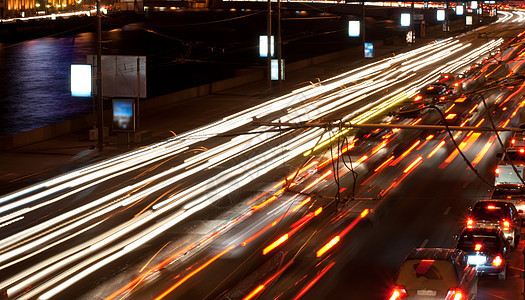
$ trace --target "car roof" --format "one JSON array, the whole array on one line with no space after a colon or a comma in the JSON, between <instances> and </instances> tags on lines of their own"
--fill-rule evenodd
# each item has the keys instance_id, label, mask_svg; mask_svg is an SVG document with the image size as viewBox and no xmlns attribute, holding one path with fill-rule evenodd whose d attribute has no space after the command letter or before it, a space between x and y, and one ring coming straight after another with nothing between
<instances>
[{"instance_id":1,"label":"car roof","mask_svg":"<svg viewBox=\"0 0 525 300\"><path fill-rule=\"evenodd\" d=\"M424 259L441 260L453 262L464 252L458 249L438 248L414 248L408 255L405 260L422 260Z\"/></svg>"},{"instance_id":2,"label":"car roof","mask_svg":"<svg viewBox=\"0 0 525 300\"><path fill-rule=\"evenodd\" d=\"M504 206L508 206L509 207L514 205L510 202L499 200L478 200L474 205L474 206L483 205L490 205L488 204L496 205L500 207Z\"/></svg>"}]
</instances>

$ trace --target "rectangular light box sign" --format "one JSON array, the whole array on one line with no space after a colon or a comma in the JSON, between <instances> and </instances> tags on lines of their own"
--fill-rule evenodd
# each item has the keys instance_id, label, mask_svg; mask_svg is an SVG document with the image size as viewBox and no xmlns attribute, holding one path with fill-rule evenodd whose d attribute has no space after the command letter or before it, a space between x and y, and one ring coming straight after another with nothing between
<instances>
[{"instance_id":1,"label":"rectangular light box sign","mask_svg":"<svg viewBox=\"0 0 525 300\"><path fill-rule=\"evenodd\" d=\"M278 68L278 59L272 59L271 62L271 80L279 80L278 75L279 77ZM281 59L281 79L284 80L284 59Z\"/></svg>"},{"instance_id":2,"label":"rectangular light box sign","mask_svg":"<svg viewBox=\"0 0 525 300\"><path fill-rule=\"evenodd\" d=\"M372 58L374 57L373 52L373 43L364 43L364 57L367 58Z\"/></svg>"},{"instance_id":3,"label":"rectangular light box sign","mask_svg":"<svg viewBox=\"0 0 525 300\"><path fill-rule=\"evenodd\" d=\"M437 19L437 21L444 21L445 19L445 11L444 9L441 9L437 10L437 15L436 13Z\"/></svg>"},{"instance_id":4,"label":"rectangular light box sign","mask_svg":"<svg viewBox=\"0 0 525 300\"><path fill-rule=\"evenodd\" d=\"M348 33L349 37L359 37L360 35L360 21L358 20L353 20L349 21Z\"/></svg>"},{"instance_id":5,"label":"rectangular light box sign","mask_svg":"<svg viewBox=\"0 0 525 300\"><path fill-rule=\"evenodd\" d=\"M478 8L478 4L477 1L471 1L471 7L474 11L475 10Z\"/></svg>"},{"instance_id":6,"label":"rectangular light box sign","mask_svg":"<svg viewBox=\"0 0 525 300\"><path fill-rule=\"evenodd\" d=\"M472 25L473 20L472 16L466 16L466 24L467 26Z\"/></svg>"},{"instance_id":7,"label":"rectangular light box sign","mask_svg":"<svg viewBox=\"0 0 525 300\"><path fill-rule=\"evenodd\" d=\"M401 16L401 26L407 27L410 26L411 20L410 20L411 18L410 13L402 13Z\"/></svg>"},{"instance_id":8,"label":"rectangular light box sign","mask_svg":"<svg viewBox=\"0 0 525 300\"><path fill-rule=\"evenodd\" d=\"M113 99L113 129L120 131L133 131L135 126L134 104L134 100L123 99L125 100L121 100Z\"/></svg>"},{"instance_id":9,"label":"rectangular light box sign","mask_svg":"<svg viewBox=\"0 0 525 300\"><path fill-rule=\"evenodd\" d=\"M71 64L71 93L72 97L91 97L92 87L91 83L92 81L92 75L91 71L92 69L91 65L87 64Z\"/></svg>"},{"instance_id":10,"label":"rectangular light box sign","mask_svg":"<svg viewBox=\"0 0 525 300\"><path fill-rule=\"evenodd\" d=\"M260 57L267 57L268 47L268 37L265 35L261 35L259 39L259 51ZM273 35L270 37L271 41L270 49L271 53L271 57L275 56L274 55L274 37Z\"/></svg>"},{"instance_id":11,"label":"rectangular light box sign","mask_svg":"<svg viewBox=\"0 0 525 300\"><path fill-rule=\"evenodd\" d=\"M464 13L464 6L462 5L457 5L456 8L456 15L463 15Z\"/></svg>"}]
</instances>

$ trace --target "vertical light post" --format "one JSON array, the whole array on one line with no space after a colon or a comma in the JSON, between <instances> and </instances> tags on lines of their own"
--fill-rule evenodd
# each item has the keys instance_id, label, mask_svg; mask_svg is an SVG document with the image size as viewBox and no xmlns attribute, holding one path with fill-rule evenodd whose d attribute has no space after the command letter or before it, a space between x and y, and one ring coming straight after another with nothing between
<instances>
[{"instance_id":1,"label":"vertical light post","mask_svg":"<svg viewBox=\"0 0 525 300\"><path fill-rule=\"evenodd\" d=\"M281 36L281 1L277 0L278 4L278 9L277 36L277 49L278 69L278 78L279 90L283 89L282 88L282 79L283 81L281 69L282 71L282 57Z\"/></svg>"},{"instance_id":2,"label":"vertical light post","mask_svg":"<svg viewBox=\"0 0 525 300\"><path fill-rule=\"evenodd\" d=\"M415 33L414 18L414 14L415 12L414 7L414 3L412 0L411 5L410 23L411 39L411 45L414 43L415 39Z\"/></svg>"},{"instance_id":3,"label":"vertical light post","mask_svg":"<svg viewBox=\"0 0 525 300\"><path fill-rule=\"evenodd\" d=\"M445 36L448 36L449 26L448 9L448 0L445 3L445 13L444 20L445 32Z\"/></svg>"},{"instance_id":4,"label":"vertical light post","mask_svg":"<svg viewBox=\"0 0 525 300\"><path fill-rule=\"evenodd\" d=\"M98 140L97 147L99 152L103 152L103 125L104 127L103 120L103 108L102 85L102 64L101 59L102 61L101 30L101 23L100 4L100 0L97 0L97 35L96 33L97 39L97 90L98 112L98 119L97 123L98 131Z\"/></svg>"},{"instance_id":5,"label":"vertical light post","mask_svg":"<svg viewBox=\"0 0 525 300\"><path fill-rule=\"evenodd\" d=\"M271 27L272 29L271 22L271 0L268 0L267 11L267 63L267 85L268 89L272 89L271 74L271 48L272 44L271 40L272 32Z\"/></svg>"},{"instance_id":6,"label":"vertical light post","mask_svg":"<svg viewBox=\"0 0 525 300\"><path fill-rule=\"evenodd\" d=\"M363 54L365 50L365 44L366 40L365 36L366 26L366 10L365 1L363 1L362 4L363 26L362 32L362 36Z\"/></svg>"}]
</instances>

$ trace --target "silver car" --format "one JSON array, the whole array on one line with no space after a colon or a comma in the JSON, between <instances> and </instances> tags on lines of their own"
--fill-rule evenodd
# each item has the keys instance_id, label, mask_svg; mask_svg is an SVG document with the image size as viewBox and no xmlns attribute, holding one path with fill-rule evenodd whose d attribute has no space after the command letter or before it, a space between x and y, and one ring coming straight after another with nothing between
<instances>
[{"instance_id":1,"label":"silver car","mask_svg":"<svg viewBox=\"0 0 525 300\"><path fill-rule=\"evenodd\" d=\"M404 299L475 299L477 294L477 282L476 269L467 263L467 255L462 250L456 249L434 248L415 248L407 256L398 271L395 281L395 285L392 289L389 300Z\"/></svg>"}]
</instances>

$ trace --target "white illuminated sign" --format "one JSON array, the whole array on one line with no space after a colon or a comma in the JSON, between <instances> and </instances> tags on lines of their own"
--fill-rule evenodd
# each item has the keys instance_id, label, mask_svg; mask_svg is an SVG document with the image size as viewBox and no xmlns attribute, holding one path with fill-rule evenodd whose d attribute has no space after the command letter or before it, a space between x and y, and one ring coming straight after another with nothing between
<instances>
[{"instance_id":1,"label":"white illuminated sign","mask_svg":"<svg viewBox=\"0 0 525 300\"><path fill-rule=\"evenodd\" d=\"M472 25L473 20L472 16L466 16L466 25Z\"/></svg>"},{"instance_id":2,"label":"white illuminated sign","mask_svg":"<svg viewBox=\"0 0 525 300\"><path fill-rule=\"evenodd\" d=\"M356 20L351 20L353 21L349 21L348 32L349 37L359 37L360 35L360 21Z\"/></svg>"},{"instance_id":3,"label":"white illuminated sign","mask_svg":"<svg viewBox=\"0 0 525 300\"><path fill-rule=\"evenodd\" d=\"M271 62L271 80L279 80L278 75L279 77L278 68L278 59L272 59ZM281 79L284 80L284 59L281 59Z\"/></svg>"},{"instance_id":4,"label":"white illuminated sign","mask_svg":"<svg viewBox=\"0 0 525 300\"><path fill-rule=\"evenodd\" d=\"M85 64L71 64L71 95L74 97L91 97L91 93L92 87L91 85L92 79L91 71L92 69L91 65Z\"/></svg>"},{"instance_id":5,"label":"white illuminated sign","mask_svg":"<svg viewBox=\"0 0 525 300\"><path fill-rule=\"evenodd\" d=\"M464 13L464 6L462 5L457 5L456 8L456 15L463 15Z\"/></svg>"},{"instance_id":6,"label":"white illuminated sign","mask_svg":"<svg viewBox=\"0 0 525 300\"><path fill-rule=\"evenodd\" d=\"M407 27L410 26L411 16L409 13L402 13L401 16L401 26Z\"/></svg>"},{"instance_id":7,"label":"white illuminated sign","mask_svg":"<svg viewBox=\"0 0 525 300\"><path fill-rule=\"evenodd\" d=\"M478 8L478 4L477 1L471 1L471 8L474 9L474 10Z\"/></svg>"},{"instance_id":8,"label":"white illuminated sign","mask_svg":"<svg viewBox=\"0 0 525 300\"><path fill-rule=\"evenodd\" d=\"M268 38L266 35L262 35L259 39L259 51L260 57L267 57L268 47ZM274 37L272 34L271 39L271 43L270 48L271 46L270 52L271 50L271 55L273 58L274 52Z\"/></svg>"},{"instance_id":9,"label":"white illuminated sign","mask_svg":"<svg viewBox=\"0 0 525 300\"><path fill-rule=\"evenodd\" d=\"M444 9L440 9L438 10L437 11L437 21L444 21L445 19L445 11Z\"/></svg>"}]
</instances>

